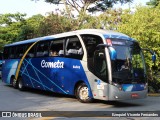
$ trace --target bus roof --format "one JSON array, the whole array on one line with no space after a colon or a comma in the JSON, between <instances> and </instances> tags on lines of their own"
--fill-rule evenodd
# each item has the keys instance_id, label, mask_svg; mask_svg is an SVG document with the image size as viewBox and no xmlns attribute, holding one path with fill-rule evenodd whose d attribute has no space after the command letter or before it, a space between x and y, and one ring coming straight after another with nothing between
<instances>
[{"instance_id":1,"label":"bus roof","mask_svg":"<svg viewBox=\"0 0 160 120\"><path fill-rule=\"evenodd\" d=\"M89 34L102 35L106 37L107 38L119 38L129 40L135 40L126 35L122 33L110 30L96 29L81 29L83 30L79 30L68 32L66 32L58 34L47 36L35 38L21 41L6 45L5 46L5 47L10 46L12 46L24 44L36 42L36 41L40 40L44 41L42 40L49 40L57 38L65 37L74 35L79 34Z\"/></svg>"}]
</instances>

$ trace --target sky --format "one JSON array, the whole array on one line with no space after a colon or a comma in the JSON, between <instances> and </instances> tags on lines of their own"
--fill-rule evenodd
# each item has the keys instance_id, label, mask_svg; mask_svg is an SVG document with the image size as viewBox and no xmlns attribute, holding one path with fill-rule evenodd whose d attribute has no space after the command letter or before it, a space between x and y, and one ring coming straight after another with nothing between
<instances>
[{"instance_id":1,"label":"sky","mask_svg":"<svg viewBox=\"0 0 160 120\"><path fill-rule=\"evenodd\" d=\"M37 2L36 2L32 0L1 0L0 7L0 14L13 13L13 14L18 12L21 13L26 13L28 18L29 17L30 17L37 14L47 15L47 12L49 12L53 11L59 7L56 5L51 4L43 2L45 1L43 0L37 0ZM134 3L130 4L133 6L137 5L141 3L143 5L145 5L145 3L151 0L134 0ZM126 8L128 7L128 4L122 7ZM119 7L119 5L116 5L116 7Z\"/></svg>"}]
</instances>

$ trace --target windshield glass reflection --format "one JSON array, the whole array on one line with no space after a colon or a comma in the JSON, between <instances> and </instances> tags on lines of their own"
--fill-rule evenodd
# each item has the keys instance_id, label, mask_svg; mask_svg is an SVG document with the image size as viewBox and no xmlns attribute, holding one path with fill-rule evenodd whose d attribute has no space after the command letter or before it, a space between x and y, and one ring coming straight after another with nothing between
<instances>
[{"instance_id":1,"label":"windshield glass reflection","mask_svg":"<svg viewBox=\"0 0 160 120\"><path fill-rule=\"evenodd\" d=\"M145 69L144 60L143 54L138 44L139 43L133 42L129 42L127 41L125 45L113 45L113 46L117 53L117 58L116 60L112 60L112 64L113 80L114 83L124 84L133 83L145 83L146 81L145 75L146 75Z\"/></svg>"}]
</instances>

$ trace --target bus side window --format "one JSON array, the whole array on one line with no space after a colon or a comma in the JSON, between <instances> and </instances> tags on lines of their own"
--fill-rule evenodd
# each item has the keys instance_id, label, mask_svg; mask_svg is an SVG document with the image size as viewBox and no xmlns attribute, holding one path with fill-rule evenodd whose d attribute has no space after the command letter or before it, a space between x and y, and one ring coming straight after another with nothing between
<instances>
[{"instance_id":1,"label":"bus side window","mask_svg":"<svg viewBox=\"0 0 160 120\"><path fill-rule=\"evenodd\" d=\"M24 45L19 45L21 46L17 46L17 50L16 55L17 53L16 58L22 58L22 57L24 54Z\"/></svg>"},{"instance_id":2,"label":"bus side window","mask_svg":"<svg viewBox=\"0 0 160 120\"><path fill-rule=\"evenodd\" d=\"M35 51L36 45L34 45L29 51L26 57L28 58L32 58L35 57ZM28 44L27 46L26 44L25 51L29 50L27 49L33 44Z\"/></svg>"},{"instance_id":3,"label":"bus side window","mask_svg":"<svg viewBox=\"0 0 160 120\"><path fill-rule=\"evenodd\" d=\"M3 58L3 53L0 52L0 60L4 59Z\"/></svg>"},{"instance_id":4,"label":"bus side window","mask_svg":"<svg viewBox=\"0 0 160 120\"><path fill-rule=\"evenodd\" d=\"M9 49L10 48L6 47L4 49L3 55L4 59L8 59L9 57Z\"/></svg>"},{"instance_id":5,"label":"bus side window","mask_svg":"<svg viewBox=\"0 0 160 120\"><path fill-rule=\"evenodd\" d=\"M51 42L50 48L49 53L50 51L49 56L58 56L63 57L64 55L64 46L63 48L64 44L64 38L62 38L55 40L51 41Z\"/></svg>"},{"instance_id":6,"label":"bus side window","mask_svg":"<svg viewBox=\"0 0 160 120\"><path fill-rule=\"evenodd\" d=\"M10 59L14 59L16 56L15 52L16 54L16 46L13 47L10 47L9 50L9 57Z\"/></svg>"},{"instance_id":7,"label":"bus side window","mask_svg":"<svg viewBox=\"0 0 160 120\"><path fill-rule=\"evenodd\" d=\"M49 42L48 41L46 42L42 42L38 43L37 47L36 56L37 57L48 57L49 51L48 53L49 46Z\"/></svg>"},{"instance_id":8,"label":"bus side window","mask_svg":"<svg viewBox=\"0 0 160 120\"><path fill-rule=\"evenodd\" d=\"M69 57L70 58L82 60L83 56L83 49L81 44L80 41L77 36L72 36L74 37L68 37L66 43L66 57Z\"/></svg>"}]
</instances>

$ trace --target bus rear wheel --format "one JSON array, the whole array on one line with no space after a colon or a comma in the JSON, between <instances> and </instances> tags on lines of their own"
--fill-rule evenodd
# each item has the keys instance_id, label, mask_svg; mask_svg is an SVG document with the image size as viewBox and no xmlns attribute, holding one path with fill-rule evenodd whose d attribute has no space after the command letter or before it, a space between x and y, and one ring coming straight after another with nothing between
<instances>
[{"instance_id":1,"label":"bus rear wheel","mask_svg":"<svg viewBox=\"0 0 160 120\"><path fill-rule=\"evenodd\" d=\"M77 88L76 92L76 96L79 101L83 103L87 103L92 102L93 98L92 99L89 95L89 89L87 85L85 83L81 83Z\"/></svg>"},{"instance_id":2,"label":"bus rear wheel","mask_svg":"<svg viewBox=\"0 0 160 120\"><path fill-rule=\"evenodd\" d=\"M21 76L19 79L18 77L18 89L22 91L25 89L24 85L23 84L23 80Z\"/></svg>"},{"instance_id":3,"label":"bus rear wheel","mask_svg":"<svg viewBox=\"0 0 160 120\"><path fill-rule=\"evenodd\" d=\"M17 89L18 87L16 79L12 77L11 79L11 83L14 88Z\"/></svg>"}]
</instances>

